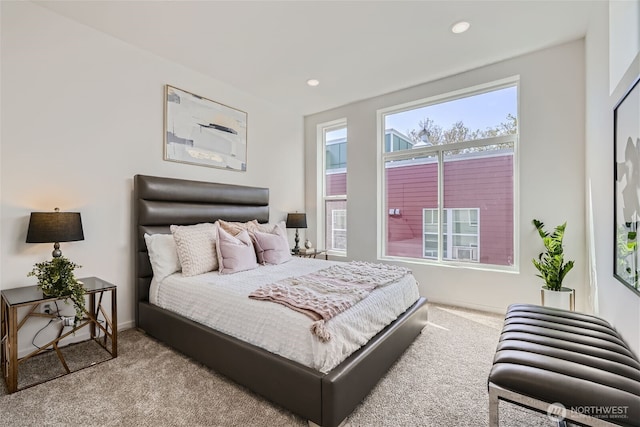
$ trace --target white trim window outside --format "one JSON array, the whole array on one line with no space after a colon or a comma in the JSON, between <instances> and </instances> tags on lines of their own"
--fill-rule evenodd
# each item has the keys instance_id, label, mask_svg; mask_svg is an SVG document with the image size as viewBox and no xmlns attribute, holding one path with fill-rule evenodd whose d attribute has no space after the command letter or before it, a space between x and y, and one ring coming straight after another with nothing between
<instances>
[{"instance_id":1,"label":"white trim window outside","mask_svg":"<svg viewBox=\"0 0 640 427\"><path fill-rule=\"evenodd\" d=\"M479 262L479 208L470 209L444 209L442 225L443 231L442 258L448 260ZM438 259L439 248L438 243L439 225L437 209L423 209L424 221L424 258Z\"/></svg>"},{"instance_id":2,"label":"white trim window outside","mask_svg":"<svg viewBox=\"0 0 640 427\"><path fill-rule=\"evenodd\" d=\"M438 259L439 249L438 241L439 229L439 222L438 215L439 211L436 209L423 209L423 243L424 253L423 255L425 258Z\"/></svg>"},{"instance_id":3,"label":"white trim window outside","mask_svg":"<svg viewBox=\"0 0 640 427\"><path fill-rule=\"evenodd\" d=\"M346 232L346 209L335 209L331 211L332 215L332 220L331 233L332 231L331 248L332 250L346 252L347 241L346 240L347 237Z\"/></svg>"},{"instance_id":4,"label":"white trim window outside","mask_svg":"<svg viewBox=\"0 0 640 427\"><path fill-rule=\"evenodd\" d=\"M324 240L323 246L328 249L330 254L345 257L347 248L347 196L346 192L347 172L347 129L345 119L319 126L319 144L321 144L323 161L322 168L322 200L320 206L324 207L319 214L321 219L318 223L324 225L320 233Z\"/></svg>"},{"instance_id":5,"label":"white trim window outside","mask_svg":"<svg viewBox=\"0 0 640 427\"><path fill-rule=\"evenodd\" d=\"M380 171L379 179L381 204L380 255L383 259L411 259L431 263L454 263L463 266L489 266L496 269L517 270L517 205L518 91L518 78L511 78L502 81L463 90L379 111Z\"/></svg>"}]
</instances>

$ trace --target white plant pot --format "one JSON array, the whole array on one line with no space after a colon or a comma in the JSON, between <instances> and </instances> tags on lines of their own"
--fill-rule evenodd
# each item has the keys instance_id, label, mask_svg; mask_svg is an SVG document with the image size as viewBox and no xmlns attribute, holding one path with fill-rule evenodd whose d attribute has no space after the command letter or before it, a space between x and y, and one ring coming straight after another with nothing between
<instances>
[{"instance_id":1,"label":"white plant pot","mask_svg":"<svg viewBox=\"0 0 640 427\"><path fill-rule=\"evenodd\" d=\"M544 286L541 290L542 305L546 307L563 309L573 311L575 308L575 290L570 288L563 287L560 291L555 291L547 289Z\"/></svg>"}]
</instances>

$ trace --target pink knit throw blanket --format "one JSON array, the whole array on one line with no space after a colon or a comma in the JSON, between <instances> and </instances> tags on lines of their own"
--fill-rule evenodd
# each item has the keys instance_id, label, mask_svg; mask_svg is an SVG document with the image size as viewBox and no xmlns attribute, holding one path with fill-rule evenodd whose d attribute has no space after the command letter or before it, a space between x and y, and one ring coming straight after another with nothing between
<instances>
[{"instance_id":1,"label":"pink knit throw blanket","mask_svg":"<svg viewBox=\"0 0 640 427\"><path fill-rule=\"evenodd\" d=\"M326 327L325 322L356 304L367 296L376 288L398 280L411 272L409 269L391 265L362 262L350 262L337 264L310 274L296 277L290 277L261 287L250 294L249 298L274 302L278 303L309 316L314 321L311 327L311 332L323 342L329 341L332 337Z\"/></svg>"}]
</instances>

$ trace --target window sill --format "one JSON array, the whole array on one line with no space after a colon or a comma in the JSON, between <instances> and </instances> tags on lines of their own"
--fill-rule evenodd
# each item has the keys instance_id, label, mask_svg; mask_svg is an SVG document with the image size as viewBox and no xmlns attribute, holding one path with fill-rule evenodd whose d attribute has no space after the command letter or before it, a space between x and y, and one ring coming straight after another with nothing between
<instances>
[{"instance_id":1,"label":"window sill","mask_svg":"<svg viewBox=\"0 0 640 427\"><path fill-rule=\"evenodd\" d=\"M346 258L347 255L346 252L332 250L328 250L327 253L329 256L333 257L337 257Z\"/></svg>"},{"instance_id":2,"label":"window sill","mask_svg":"<svg viewBox=\"0 0 640 427\"><path fill-rule=\"evenodd\" d=\"M510 266L488 265L490 264L471 263L450 261L444 262L440 262L427 259L423 259L389 256L379 256L378 261L386 261L401 262L409 264L435 267L439 267L459 269L477 270L482 271L515 274L519 274L519 269L517 265Z\"/></svg>"}]
</instances>

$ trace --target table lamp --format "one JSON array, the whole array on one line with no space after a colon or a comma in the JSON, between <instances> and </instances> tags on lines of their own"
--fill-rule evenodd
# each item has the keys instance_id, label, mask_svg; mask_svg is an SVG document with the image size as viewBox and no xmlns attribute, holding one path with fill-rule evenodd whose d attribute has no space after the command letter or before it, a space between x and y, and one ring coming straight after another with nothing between
<instances>
[{"instance_id":1,"label":"table lamp","mask_svg":"<svg viewBox=\"0 0 640 427\"><path fill-rule=\"evenodd\" d=\"M26 241L26 243L54 243L54 250L52 254L54 258L60 257L62 255L59 242L79 241L84 239L80 212L60 212L59 208L55 208L55 212L31 212Z\"/></svg>"},{"instance_id":2,"label":"table lamp","mask_svg":"<svg viewBox=\"0 0 640 427\"><path fill-rule=\"evenodd\" d=\"M302 228L305 229L307 228L306 213L288 213L286 223L286 228L296 228L295 237L295 245L293 249L294 254L300 252L299 241L299 234L298 229Z\"/></svg>"}]
</instances>

